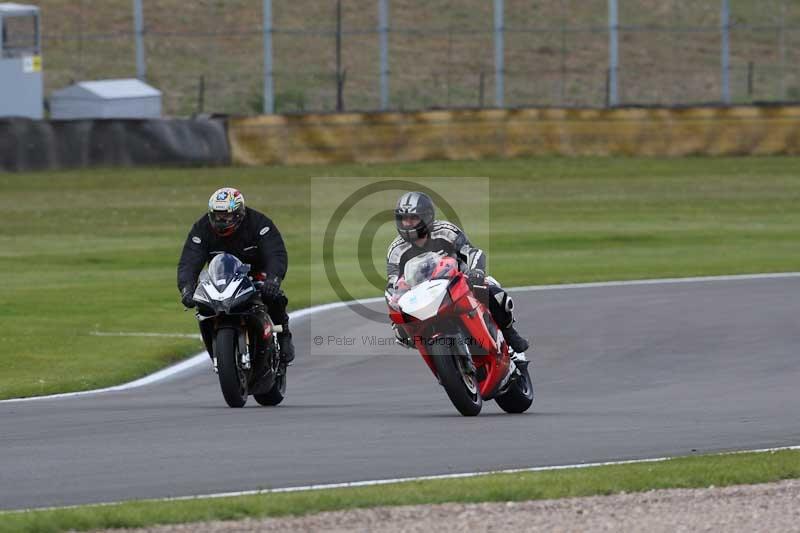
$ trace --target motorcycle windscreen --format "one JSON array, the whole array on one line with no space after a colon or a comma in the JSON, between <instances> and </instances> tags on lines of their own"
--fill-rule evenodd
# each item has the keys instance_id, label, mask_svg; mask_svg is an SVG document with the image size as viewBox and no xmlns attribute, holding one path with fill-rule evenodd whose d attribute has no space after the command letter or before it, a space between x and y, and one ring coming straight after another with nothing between
<instances>
[{"instance_id":1,"label":"motorcycle windscreen","mask_svg":"<svg viewBox=\"0 0 800 533\"><path fill-rule=\"evenodd\" d=\"M445 297L448 293L449 280L431 280L420 284L405 294L399 299L398 304L403 312L420 320L426 320L436 315Z\"/></svg>"},{"instance_id":2,"label":"motorcycle windscreen","mask_svg":"<svg viewBox=\"0 0 800 533\"><path fill-rule=\"evenodd\" d=\"M433 273L442 257L441 253L433 252L427 252L409 260L405 265L403 277L411 288L431 278Z\"/></svg>"},{"instance_id":3,"label":"motorcycle windscreen","mask_svg":"<svg viewBox=\"0 0 800 533\"><path fill-rule=\"evenodd\" d=\"M226 253L215 255L208 265L207 274L210 280L217 288L221 288L225 286L235 279L240 277L249 271L249 265L244 264L236 257Z\"/></svg>"},{"instance_id":4,"label":"motorcycle windscreen","mask_svg":"<svg viewBox=\"0 0 800 533\"><path fill-rule=\"evenodd\" d=\"M209 264L207 269L202 272L199 278L198 288L195 294L195 299L211 304L214 308L227 311L233 306L238 304L241 297L253 291L253 287L249 286L240 291L239 290L246 273L249 272L249 265L243 263L233 255L223 253L214 257ZM206 294L210 299L205 298Z\"/></svg>"}]
</instances>

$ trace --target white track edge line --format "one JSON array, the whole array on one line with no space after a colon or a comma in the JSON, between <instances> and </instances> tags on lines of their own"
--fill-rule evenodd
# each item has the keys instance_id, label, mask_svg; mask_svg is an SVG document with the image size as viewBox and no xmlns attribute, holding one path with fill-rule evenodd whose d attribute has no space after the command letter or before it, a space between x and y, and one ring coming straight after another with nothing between
<instances>
[{"instance_id":1,"label":"white track edge line","mask_svg":"<svg viewBox=\"0 0 800 533\"><path fill-rule=\"evenodd\" d=\"M507 288L509 292L561 290L627 286L728 281L740 281L766 279L780 279L800 277L800 272L785 272L783 273L773 273L696 277L652 279L545 285L536 285ZM0 404L66 398L129 390L161 381L201 364L205 361L209 361L208 354L204 351L184 361L134 381L124 384L95 390L56 394L50 395L0 400ZM354 303L374 303L384 300L382 296L345 302L335 302L309 307L289 313L290 320L297 320L313 314L348 306Z\"/></svg>"},{"instance_id":2,"label":"white track edge line","mask_svg":"<svg viewBox=\"0 0 800 533\"><path fill-rule=\"evenodd\" d=\"M627 460L547 466L448 474L360 481L266 489L175 497L159 498L136 500L128 500L136 503L148 502L152 503L263 495L272 494L362 487L436 480L457 479L488 476L492 475L579 469L596 467L661 462L683 458L705 456L709 457L750 453L769 453L788 450L800 450L800 445L748 450L737 450L692 456L672 456ZM92 507L115 506L127 503L126 501L115 501L56 507L35 508L12 510L0 510L0 515L5 514Z\"/></svg>"},{"instance_id":3,"label":"white track edge line","mask_svg":"<svg viewBox=\"0 0 800 533\"><path fill-rule=\"evenodd\" d=\"M89 336L107 337L153 337L176 338L186 338L201 339L201 334L173 333L145 332L110 332L93 331L89 332Z\"/></svg>"}]
</instances>

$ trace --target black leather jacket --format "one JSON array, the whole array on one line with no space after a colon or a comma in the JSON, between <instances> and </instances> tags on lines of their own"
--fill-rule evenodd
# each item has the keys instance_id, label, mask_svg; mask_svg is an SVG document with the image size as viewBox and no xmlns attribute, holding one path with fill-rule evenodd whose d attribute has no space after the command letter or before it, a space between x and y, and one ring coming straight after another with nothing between
<instances>
[{"instance_id":1,"label":"black leather jacket","mask_svg":"<svg viewBox=\"0 0 800 533\"><path fill-rule=\"evenodd\" d=\"M205 265L214 255L225 252L234 255L243 262L251 265L251 272L265 272L267 277L276 276L284 279L288 265L288 257L284 242L279 231L272 221L262 213L248 207L243 222L232 235L227 237L219 237L212 229L208 216L204 215L194 223L186 239L177 269L177 281L179 292L188 285L195 285L199 275Z\"/></svg>"}]
</instances>

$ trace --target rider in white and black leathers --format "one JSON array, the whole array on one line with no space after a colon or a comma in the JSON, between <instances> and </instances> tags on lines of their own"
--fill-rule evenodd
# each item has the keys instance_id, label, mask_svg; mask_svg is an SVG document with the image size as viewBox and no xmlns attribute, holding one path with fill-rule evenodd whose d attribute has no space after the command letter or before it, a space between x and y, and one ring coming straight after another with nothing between
<instances>
[{"instance_id":1,"label":"rider in white and black leathers","mask_svg":"<svg viewBox=\"0 0 800 533\"><path fill-rule=\"evenodd\" d=\"M490 296L488 303L491 315L500 328L510 347L518 354L524 353L529 347L529 343L513 327L513 301L494 278L485 276L486 257L482 250L472 246L464 232L456 225L446 221L436 220L434 204L429 196L420 192L407 192L400 197L394 210L396 224L399 235L390 245L387 256L387 300L393 294L398 280L402 275L406 262L410 259L428 251L443 252L458 259L461 270L466 273L472 286L486 286ZM402 328L395 328L399 341L408 345L408 338Z\"/></svg>"}]
</instances>

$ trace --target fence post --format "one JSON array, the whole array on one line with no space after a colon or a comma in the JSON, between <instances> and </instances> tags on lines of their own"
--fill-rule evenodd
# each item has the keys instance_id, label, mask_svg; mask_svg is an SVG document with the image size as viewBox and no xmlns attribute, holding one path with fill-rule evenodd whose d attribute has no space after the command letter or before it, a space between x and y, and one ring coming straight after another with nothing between
<instances>
[{"instance_id":1,"label":"fence post","mask_svg":"<svg viewBox=\"0 0 800 533\"><path fill-rule=\"evenodd\" d=\"M198 92L198 96L197 113L199 114L204 112L205 87L205 75L200 75L199 80Z\"/></svg>"},{"instance_id":2,"label":"fence post","mask_svg":"<svg viewBox=\"0 0 800 533\"><path fill-rule=\"evenodd\" d=\"M495 63L495 106L500 108L504 107L504 0L494 0L494 41Z\"/></svg>"},{"instance_id":3,"label":"fence post","mask_svg":"<svg viewBox=\"0 0 800 533\"><path fill-rule=\"evenodd\" d=\"M479 98L478 102L479 108L484 109L484 90L485 74L482 69L479 74Z\"/></svg>"},{"instance_id":4,"label":"fence post","mask_svg":"<svg viewBox=\"0 0 800 533\"><path fill-rule=\"evenodd\" d=\"M378 0L379 20L378 32L379 34L380 60L380 108L383 112L389 107L389 53L388 42L389 20L389 4L388 0Z\"/></svg>"},{"instance_id":5,"label":"fence post","mask_svg":"<svg viewBox=\"0 0 800 533\"><path fill-rule=\"evenodd\" d=\"M344 110L343 91L344 78L342 72L341 47L342 49L342 23L341 0L337 0L336 7L336 40L335 45L336 67L336 111L341 112Z\"/></svg>"},{"instance_id":6,"label":"fence post","mask_svg":"<svg viewBox=\"0 0 800 533\"><path fill-rule=\"evenodd\" d=\"M134 10L134 24L136 64L137 78L144 81L146 77L146 68L144 42L144 26L142 0L134 0L133 4Z\"/></svg>"},{"instance_id":7,"label":"fence post","mask_svg":"<svg viewBox=\"0 0 800 533\"><path fill-rule=\"evenodd\" d=\"M272 0L263 0L263 31L264 63L263 102L263 114L272 114L275 112L274 93L272 39L273 30L272 11Z\"/></svg>"},{"instance_id":8,"label":"fence post","mask_svg":"<svg viewBox=\"0 0 800 533\"><path fill-rule=\"evenodd\" d=\"M729 72L730 68L729 45L729 31L730 27L729 16L729 0L721 0L720 28L721 30L721 97L724 104L729 105L731 101Z\"/></svg>"},{"instance_id":9,"label":"fence post","mask_svg":"<svg viewBox=\"0 0 800 533\"><path fill-rule=\"evenodd\" d=\"M780 82L779 87L780 95L778 99L780 101L785 101L787 97L786 90L786 19L787 15L786 10L787 6L785 0L781 3L780 24L779 50L780 76Z\"/></svg>"},{"instance_id":10,"label":"fence post","mask_svg":"<svg viewBox=\"0 0 800 533\"><path fill-rule=\"evenodd\" d=\"M617 0L608 0L608 19L609 41L609 62L607 80L608 78L608 105L613 107L618 105L619 101L618 92L618 69L619 65L618 48L618 32L619 28L618 15L618 4Z\"/></svg>"}]
</instances>

